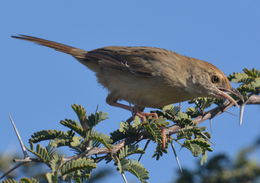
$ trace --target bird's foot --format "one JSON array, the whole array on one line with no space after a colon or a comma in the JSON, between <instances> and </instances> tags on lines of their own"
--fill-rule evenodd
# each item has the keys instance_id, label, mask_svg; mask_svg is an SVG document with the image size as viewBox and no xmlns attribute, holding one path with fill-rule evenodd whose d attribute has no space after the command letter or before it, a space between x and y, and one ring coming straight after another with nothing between
<instances>
[{"instance_id":1,"label":"bird's foot","mask_svg":"<svg viewBox=\"0 0 260 183\"><path fill-rule=\"evenodd\" d=\"M127 122L131 123L129 122L133 121L134 117L137 116L141 119L142 122L148 121L147 120L146 116L147 117L154 117L155 119L159 119L158 116L158 114L156 113L147 113L143 112L137 108L133 108L133 116L128 119ZM162 142L162 149L165 149L167 141L167 134L165 129L164 128L161 130Z\"/></svg>"},{"instance_id":2,"label":"bird's foot","mask_svg":"<svg viewBox=\"0 0 260 183\"><path fill-rule=\"evenodd\" d=\"M158 119L158 117L157 113L151 113L137 112L135 115L139 117L142 121L143 122L147 121L146 120L146 117L151 117L149 116L156 118L154 119ZM166 147L167 139L167 135L166 130L164 127L161 131L162 141L162 149L165 149Z\"/></svg>"},{"instance_id":3,"label":"bird's foot","mask_svg":"<svg viewBox=\"0 0 260 183\"><path fill-rule=\"evenodd\" d=\"M147 120L146 117L151 117L149 116L156 118L154 119L158 119L158 117L157 113L150 113L140 112L141 111L137 112L136 111L135 116L138 116L142 121L143 122Z\"/></svg>"},{"instance_id":4,"label":"bird's foot","mask_svg":"<svg viewBox=\"0 0 260 183\"><path fill-rule=\"evenodd\" d=\"M157 113L147 113L139 111L138 112L134 112L133 115L134 116L132 116L127 120L125 120L129 123L130 123L134 120L135 116L137 116L142 120L140 121L145 122L147 121L147 117L155 117L153 118L158 119L158 117Z\"/></svg>"}]
</instances>

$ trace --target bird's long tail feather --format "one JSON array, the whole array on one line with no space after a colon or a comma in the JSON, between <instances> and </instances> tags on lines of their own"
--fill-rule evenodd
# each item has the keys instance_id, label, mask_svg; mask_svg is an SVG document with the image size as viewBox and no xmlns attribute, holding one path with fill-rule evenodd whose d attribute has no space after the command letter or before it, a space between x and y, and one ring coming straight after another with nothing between
<instances>
[{"instance_id":1,"label":"bird's long tail feather","mask_svg":"<svg viewBox=\"0 0 260 183\"><path fill-rule=\"evenodd\" d=\"M81 59L79 58L84 58L87 53L87 51L77 48L76 48L63 44L51 41L39 38L25 35L20 35L18 36L10 36L13 38L29 41L42 45L48 47L55 49L55 50L69 54L75 57Z\"/></svg>"}]
</instances>

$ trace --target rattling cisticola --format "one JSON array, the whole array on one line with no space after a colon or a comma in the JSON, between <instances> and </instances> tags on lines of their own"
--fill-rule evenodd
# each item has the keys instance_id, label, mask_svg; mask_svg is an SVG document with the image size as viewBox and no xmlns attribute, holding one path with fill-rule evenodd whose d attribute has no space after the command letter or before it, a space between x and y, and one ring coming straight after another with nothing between
<instances>
[{"instance_id":1,"label":"rattling cisticola","mask_svg":"<svg viewBox=\"0 0 260 183\"><path fill-rule=\"evenodd\" d=\"M109 92L106 101L109 105L115 106L129 110L140 117L151 116L156 115L152 113L143 113L144 107L160 108L166 105L185 101L193 99L197 97L209 97L224 98L237 105L236 101L228 93L234 93L227 78L222 71L210 63L197 59L181 55L172 51L159 48L149 47L130 47L114 46L95 49L91 51L87 51L55 42L35 37L23 35L11 36L14 38L25 40L37 43L41 45L53 48L58 51L66 53L74 57L81 63L96 73L97 79ZM133 107L117 102L121 99L135 105Z\"/></svg>"}]
</instances>

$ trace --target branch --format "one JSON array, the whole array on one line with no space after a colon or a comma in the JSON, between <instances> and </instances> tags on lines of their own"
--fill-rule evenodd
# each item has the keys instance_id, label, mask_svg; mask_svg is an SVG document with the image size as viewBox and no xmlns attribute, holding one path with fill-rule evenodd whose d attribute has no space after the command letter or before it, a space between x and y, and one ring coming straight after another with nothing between
<instances>
[{"instance_id":1,"label":"branch","mask_svg":"<svg viewBox=\"0 0 260 183\"><path fill-rule=\"evenodd\" d=\"M113 145L111 149L109 149L105 147L100 148L96 147L94 147L85 151L84 153L77 155L69 157L66 157L63 159L65 162L85 156L90 156L99 154L103 154L112 153L112 154L116 153L122 148L127 145L134 143L132 142L140 141L148 138L145 132L141 132L139 136L125 138L125 139L114 145ZM232 104L234 103L230 103L227 101L221 106L219 106L210 110L199 116L194 119L193 122L196 126L203 122L209 119L211 119L221 114L234 105ZM172 126L165 128L166 133L167 135L171 135L176 133L183 128L177 125L172 125ZM258 95L254 95L250 96L246 103L247 105L250 104L260 104L260 96ZM28 160L16 160L16 162L28 163L29 162L34 161L38 161L38 160L30 158L26 159Z\"/></svg>"},{"instance_id":2,"label":"branch","mask_svg":"<svg viewBox=\"0 0 260 183\"><path fill-rule=\"evenodd\" d=\"M128 145L136 141L140 141L147 138L145 132L143 132L137 137L129 137L123 140L117 144L113 145L111 149L110 150L104 147L103 148L99 148L95 147L84 153L85 156L89 156L97 154L115 153L118 151L126 145ZM203 114L205 115L201 115L195 118L193 121L194 124L197 125L209 119L211 119L221 114L234 105L233 103L225 102L224 103L222 106L219 106L208 111ZM176 133L183 128L177 125L174 125L166 128L165 127L166 133L166 134L171 135ZM251 96L250 96L246 103L247 104L260 104L260 96L258 95L253 95Z\"/></svg>"}]
</instances>

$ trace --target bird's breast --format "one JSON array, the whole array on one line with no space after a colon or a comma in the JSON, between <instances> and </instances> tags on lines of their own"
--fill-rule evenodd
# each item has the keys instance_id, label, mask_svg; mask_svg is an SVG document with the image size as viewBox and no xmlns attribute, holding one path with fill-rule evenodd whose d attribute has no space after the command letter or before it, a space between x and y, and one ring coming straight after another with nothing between
<instances>
[{"instance_id":1,"label":"bird's breast","mask_svg":"<svg viewBox=\"0 0 260 183\"><path fill-rule=\"evenodd\" d=\"M163 77L139 77L132 74L125 73L121 72L109 71L108 70L101 72L97 73L97 77L100 83L108 89L116 98L125 100L133 104L144 107L160 108L164 106L169 104L181 102L190 99L189 95L182 86L178 83L170 83L172 84L167 83Z\"/></svg>"}]
</instances>

